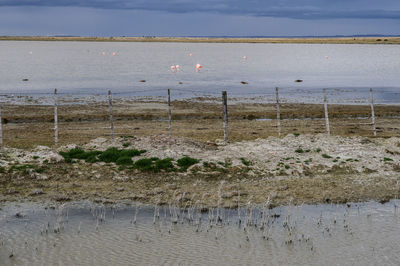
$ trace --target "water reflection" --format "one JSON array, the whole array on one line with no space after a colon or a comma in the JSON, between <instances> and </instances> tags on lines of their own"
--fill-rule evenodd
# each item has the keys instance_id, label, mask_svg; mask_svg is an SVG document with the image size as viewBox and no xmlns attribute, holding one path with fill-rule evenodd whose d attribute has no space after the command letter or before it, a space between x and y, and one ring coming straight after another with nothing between
<instances>
[{"instance_id":1,"label":"water reflection","mask_svg":"<svg viewBox=\"0 0 400 266\"><path fill-rule=\"evenodd\" d=\"M0 260L3 265L111 265L129 265L191 264L212 265L281 265L296 264L319 265L323 264L378 265L398 265L400 261L400 243L398 239L400 232L399 199L383 204L373 202L360 204L338 205L316 205L288 206L269 209L267 204L263 206L245 206L239 209L231 210L221 208L207 209L200 205L190 206L182 209L172 205L164 207L134 204L107 206L85 202L68 203L50 208L34 203L6 203L0 212Z\"/></svg>"}]
</instances>

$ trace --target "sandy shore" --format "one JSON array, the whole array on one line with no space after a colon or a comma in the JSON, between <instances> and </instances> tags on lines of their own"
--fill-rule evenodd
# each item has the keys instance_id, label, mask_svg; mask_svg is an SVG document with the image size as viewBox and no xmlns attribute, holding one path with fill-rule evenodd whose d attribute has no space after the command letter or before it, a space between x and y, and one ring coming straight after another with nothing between
<instances>
[{"instance_id":1,"label":"sandy shore","mask_svg":"<svg viewBox=\"0 0 400 266\"><path fill-rule=\"evenodd\" d=\"M314 38L224 38L212 37L208 38L204 37L60 37L38 36L0 36L0 40L36 41L70 41L103 42L177 42L200 43L300 43L343 44L400 44L400 37L386 37L382 36L374 37L348 37Z\"/></svg>"}]
</instances>

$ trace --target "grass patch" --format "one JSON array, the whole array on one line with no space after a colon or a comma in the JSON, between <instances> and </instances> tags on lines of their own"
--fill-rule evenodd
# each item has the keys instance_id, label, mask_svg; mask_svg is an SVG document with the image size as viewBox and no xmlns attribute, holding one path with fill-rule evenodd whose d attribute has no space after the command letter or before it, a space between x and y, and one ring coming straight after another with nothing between
<instances>
[{"instance_id":1,"label":"grass patch","mask_svg":"<svg viewBox=\"0 0 400 266\"><path fill-rule=\"evenodd\" d=\"M322 154L323 159L324 158L328 158L326 159L332 158L330 155L326 154Z\"/></svg>"},{"instance_id":2,"label":"grass patch","mask_svg":"<svg viewBox=\"0 0 400 266\"><path fill-rule=\"evenodd\" d=\"M384 157L383 161L385 162L389 161L393 161L393 159L386 157Z\"/></svg>"},{"instance_id":3,"label":"grass patch","mask_svg":"<svg viewBox=\"0 0 400 266\"><path fill-rule=\"evenodd\" d=\"M138 156L147 151L144 150L128 149L120 150L114 147L112 147L104 151L89 151L85 152L82 148L74 148L66 152L60 152L60 155L63 156L66 162L72 163L74 159L83 160L89 163L93 163L101 161L108 163L114 162L115 164L119 160L119 163L122 163L123 161L127 162L126 158L128 157L131 158L135 156ZM119 159L125 157L124 161Z\"/></svg>"},{"instance_id":4,"label":"grass patch","mask_svg":"<svg viewBox=\"0 0 400 266\"><path fill-rule=\"evenodd\" d=\"M155 172L159 172L163 170L167 172L173 171L176 169L172 162L174 160L171 158L160 159L153 157L155 158L143 158L136 161L135 161L133 165L135 169L146 172L147 171Z\"/></svg>"},{"instance_id":5,"label":"grass patch","mask_svg":"<svg viewBox=\"0 0 400 266\"><path fill-rule=\"evenodd\" d=\"M226 168L228 168L232 166L232 162L231 159L225 159L225 162L220 162L222 161L217 162L218 164Z\"/></svg>"},{"instance_id":6,"label":"grass patch","mask_svg":"<svg viewBox=\"0 0 400 266\"><path fill-rule=\"evenodd\" d=\"M318 153L322 151L321 148L318 148L314 151Z\"/></svg>"},{"instance_id":7,"label":"grass patch","mask_svg":"<svg viewBox=\"0 0 400 266\"><path fill-rule=\"evenodd\" d=\"M292 134L296 137L300 136L300 133L295 132Z\"/></svg>"},{"instance_id":8,"label":"grass patch","mask_svg":"<svg viewBox=\"0 0 400 266\"><path fill-rule=\"evenodd\" d=\"M124 147L129 147L131 144L132 143L126 142L121 145Z\"/></svg>"},{"instance_id":9,"label":"grass patch","mask_svg":"<svg viewBox=\"0 0 400 266\"><path fill-rule=\"evenodd\" d=\"M240 159L243 165L248 166L252 165L251 164L251 162L246 160L245 158L241 157Z\"/></svg>"},{"instance_id":10,"label":"grass patch","mask_svg":"<svg viewBox=\"0 0 400 266\"><path fill-rule=\"evenodd\" d=\"M17 171L25 173L25 174L29 172L29 169L33 169L34 172L40 173L44 172L46 168L44 167L39 167L34 165L28 164L24 164L22 165L13 165L9 168L8 172L12 172ZM4 167L3 170L4 172Z\"/></svg>"},{"instance_id":11,"label":"grass patch","mask_svg":"<svg viewBox=\"0 0 400 266\"><path fill-rule=\"evenodd\" d=\"M294 151L297 153L304 153L304 150L301 148L299 148Z\"/></svg>"},{"instance_id":12,"label":"grass patch","mask_svg":"<svg viewBox=\"0 0 400 266\"><path fill-rule=\"evenodd\" d=\"M191 166L198 163L199 161L198 159L192 158L188 156L185 156L177 160L177 164L181 169L181 170L185 171Z\"/></svg>"},{"instance_id":13,"label":"grass patch","mask_svg":"<svg viewBox=\"0 0 400 266\"><path fill-rule=\"evenodd\" d=\"M125 157L120 157L116 160L116 164L119 165L129 165L133 163L132 158L127 156L123 156Z\"/></svg>"}]
</instances>

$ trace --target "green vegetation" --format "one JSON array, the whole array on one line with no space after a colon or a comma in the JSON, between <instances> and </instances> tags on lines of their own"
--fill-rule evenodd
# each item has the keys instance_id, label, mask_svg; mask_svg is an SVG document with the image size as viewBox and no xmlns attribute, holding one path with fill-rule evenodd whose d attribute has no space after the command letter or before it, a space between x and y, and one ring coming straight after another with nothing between
<instances>
[{"instance_id":1,"label":"green vegetation","mask_svg":"<svg viewBox=\"0 0 400 266\"><path fill-rule=\"evenodd\" d=\"M200 161L197 159L186 156L183 157L177 160L177 165L181 167L181 170L185 171L191 166L198 163Z\"/></svg>"},{"instance_id":2,"label":"green vegetation","mask_svg":"<svg viewBox=\"0 0 400 266\"><path fill-rule=\"evenodd\" d=\"M10 173L16 171L22 172L24 173L28 173L29 171L29 169L31 169L35 172L40 173L45 172L43 171L47 168L43 167L41 167L34 165L28 164L24 164L22 165L13 165L9 168L8 172ZM6 169L2 168L2 172L3 171Z\"/></svg>"},{"instance_id":3,"label":"green vegetation","mask_svg":"<svg viewBox=\"0 0 400 266\"><path fill-rule=\"evenodd\" d=\"M127 142L126 142L122 144L123 147L127 147L131 145L131 143Z\"/></svg>"},{"instance_id":4,"label":"green vegetation","mask_svg":"<svg viewBox=\"0 0 400 266\"><path fill-rule=\"evenodd\" d=\"M139 159L133 162L132 158L140 155L146 152L145 150L127 149L123 149L121 150L115 147L111 147L104 151L85 151L78 147L65 152L59 152L64 157L65 161L71 163L77 160L84 160L89 163L104 162L111 167L113 163L120 166L118 170L129 169L136 169L141 171L160 172L161 170L166 171L174 171L178 170L175 166L172 158L159 159L158 157L144 158ZM199 162L200 160L186 156L185 156L176 161L180 171L186 171L191 166ZM228 166L228 163L221 163L221 165Z\"/></svg>"},{"instance_id":5,"label":"green vegetation","mask_svg":"<svg viewBox=\"0 0 400 266\"><path fill-rule=\"evenodd\" d=\"M304 153L304 150L301 148L299 148L294 151L297 153Z\"/></svg>"},{"instance_id":6,"label":"green vegetation","mask_svg":"<svg viewBox=\"0 0 400 266\"><path fill-rule=\"evenodd\" d=\"M120 157L116 160L116 164L119 165L129 165L133 163L132 160L132 158L127 156L123 156L125 157Z\"/></svg>"},{"instance_id":7,"label":"green vegetation","mask_svg":"<svg viewBox=\"0 0 400 266\"><path fill-rule=\"evenodd\" d=\"M311 161L312 163L312 158L308 158L310 159L304 161L304 163L308 165Z\"/></svg>"},{"instance_id":8,"label":"green vegetation","mask_svg":"<svg viewBox=\"0 0 400 266\"><path fill-rule=\"evenodd\" d=\"M225 162L218 162L218 164L226 168L230 167L231 165L232 167L232 163L231 159L225 159Z\"/></svg>"},{"instance_id":9,"label":"green vegetation","mask_svg":"<svg viewBox=\"0 0 400 266\"><path fill-rule=\"evenodd\" d=\"M383 161L385 162L389 161L393 161L393 159L386 157L384 157Z\"/></svg>"},{"instance_id":10,"label":"green vegetation","mask_svg":"<svg viewBox=\"0 0 400 266\"><path fill-rule=\"evenodd\" d=\"M243 165L248 166L252 165L251 164L251 162L246 160L245 158L241 157L240 159Z\"/></svg>"},{"instance_id":11,"label":"green vegetation","mask_svg":"<svg viewBox=\"0 0 400 266\"><path fill-rule=\"evenodd\" d=\"M326 159L332 158L330 155L326 154L322 154L323 159L324 158L328 158Z\"/></svg>"},{"instance_id":12,"label":"green vegetation","mask_svg":"<svg viewBox=\"0 0 400 266\"><path fill-rule=\"evenodd\" d=\"M134 162L133 167L135 169L137 169L144 172L159 172L162 170L167 171L165 172L175 171L176 169L172 163L173 159L171 158L160 159L156 158L143 158Z\"/></svg>"},{"instance_id":13,"label":"green vegetation","mask_svg":"<svg viewBox=\"0 0 400 266\"><path fill-rule=\"evenodd\" d=\"M300 133L295 132L292 134L296 137L300 136Z\"/></svg>"},{"instance_id":14,"label":"green vegetation","mask_svg":"<svg viewBox=\"0 0 400 266\"><path fill-rule=\"evenodd\" d=\"M0 166L0 173L4 173L5 172L5 168L2 166Z\"/></svg>"},{"instance_id":15,"label":"green vegetation","mask_svg":"<svg viewBox=\"0 0 400 266\"><path fill-rule=\"evenodd\" d=\"M35 160L36 160L40 157L38 156L33 156L32 158Z\"/></svg>"},{"instance_id":16,"label":"green vegetation","mask_svg":"<svg viewBox=\"0 0 400 266\"><path fill-rule=\"evenodd\" d=\"M318 153L322 151L321 148L318 148L314 151Z\"/></svg>"},{"instance_id":17,"label":"green vegetation","mask_svg":"<svg viewBox=\"0 0 400 266\"><path fill-rule=\"evenodd\" d=\"M93 163L101 161L108 163L114 162L115 163L120 162L117 164L126 164L127 158L131 158L135 156L138 156L147 151L143 150L129 149L124 150L120 150L114 147L112 147L104 151L89 151L85 152L82 148L74 148L66 152L59 152L64 157L65 161L70 163L73 162L73 159L84 160L89 163Z\"/></svg>"}]
</instances>

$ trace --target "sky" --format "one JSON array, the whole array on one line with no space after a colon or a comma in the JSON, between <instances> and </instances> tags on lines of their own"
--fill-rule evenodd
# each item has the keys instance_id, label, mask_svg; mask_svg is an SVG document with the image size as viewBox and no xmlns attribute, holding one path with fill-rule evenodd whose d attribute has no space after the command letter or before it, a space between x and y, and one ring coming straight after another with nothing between
<instances>
[{"instance_id":1,"label":"sky","mask_svg":"<svg viewBox=\"0 0 400 266\"><path fill-rule=\"evenodd\" d=\"M319 36L380 34L381 35L400 35L400 0L394 0L0 0L0 35L34 35L113 36Z\"/></svg>"}]
</instances>

